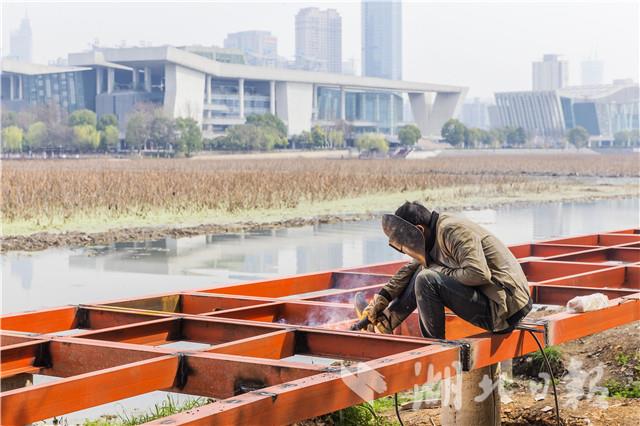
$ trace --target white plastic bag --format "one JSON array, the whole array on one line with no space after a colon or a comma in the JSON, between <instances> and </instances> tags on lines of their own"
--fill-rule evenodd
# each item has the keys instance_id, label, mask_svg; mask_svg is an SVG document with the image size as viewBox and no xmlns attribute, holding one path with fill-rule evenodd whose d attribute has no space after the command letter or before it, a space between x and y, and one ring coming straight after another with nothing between
<instances>
[{"instance_id":1,"label":"white plastic bag","mask_svg":"<svg viewBox=\"0 0 640 426\"><path fill-rule=\"evenodd\" d=\"M567 308L575 312L587 312L602 309L608 306L609 300L607 296L601 293L595 293L590 295L584 296L578 296L572 299L567 302Z\"/></svg>"}]
</instances>

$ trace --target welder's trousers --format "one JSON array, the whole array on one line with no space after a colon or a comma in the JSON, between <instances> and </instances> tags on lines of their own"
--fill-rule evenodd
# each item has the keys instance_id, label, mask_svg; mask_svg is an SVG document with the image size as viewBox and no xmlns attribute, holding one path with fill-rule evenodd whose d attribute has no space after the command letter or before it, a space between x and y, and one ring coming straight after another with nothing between
<instances>
[{"instance_id":1,"label":"welder's trousers","mask_svg":"<svg viewBox=\"0 0 640 426\"><path fill-rule=\"evenodd\" d=\"M489 299L475 287L465 285L450 277L428 269L424 269L415 273L402 294L390 304L388 309L399 317L404 319L418 307L421 332L424 337L445 339L445 307L447 307L464 320L486 330L491 331L493 327L492 322L490 303Z\"/></svg>"}]
</instances>

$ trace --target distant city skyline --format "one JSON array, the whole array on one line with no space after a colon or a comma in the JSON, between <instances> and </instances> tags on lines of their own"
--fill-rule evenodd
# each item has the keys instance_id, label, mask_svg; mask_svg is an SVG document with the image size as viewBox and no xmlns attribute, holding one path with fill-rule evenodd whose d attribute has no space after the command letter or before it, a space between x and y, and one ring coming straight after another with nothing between
<instances>
[{"instance_id":1,"label":"distant city skyline","mask_svg":"<svg viewBox=\"0 0 640 426\"><path fill-rule=\"evenodd\" d=\"M32 51L33 51L32 32L28 17L26 14L21 21L19 27L12 31L10 37L10 43L9 56L14 59L24 62L32 62L33 58Z\"/></svg>"},{"instance_id":2,"label":"distant city skyline","mask_svg":"<svg viewBox=\"0 0 640 426\"><path fill-rule=\"evenodd\" d=\"M362 75L400 80L402 79L402 4L400 0L362 0Z\"/></svg>"},{"instance_id":3,"label":"distant city skyline","mask_svg":"<svg viewBox=\"0 0 640 426\"><path fill-rule=\"evenodd\" d=\"M604 64L604 82L608 83L617 78L638 78L638 13L639 7L636 2L610 3L550 3L532 4L468 2L464 3L404 2L403 7L403 79L424 82L435 81L470 87L469 97L490 98L495 91L527 90L531 83L531 63L550 51L562 54L571 64L569 85L581 84L581 62L596 53ZM138 45L142 40L157 45L185 45L194 44L223 46L226 34L259 29L269 31L278 39L279 54L289 58L294 56L295 35L294 16L303 7L335 8L341 16L343 24L342 58L354 58L358 68L362 65L361 46L361 2L279 2L276 17L273 3L258 1L254 3L66 3L4 2L2 6L2 27L3 55L7 54L10 34L17 29L26 13L30 16L33 38L33 60L42 64L65 56L70 52L87 49L96 38L103 45ZM140 16L154 17L140 21ZM573 16L570 25L566 16Z\"/></svg>"},{"instance_id":4,"label":"distant city skyline","mask_svg":"<svg viewBox=\"0 0 640 426\"><path fill-rule=\"evenodd\" d=\"M342 69L342 19L339 13L334 9L323 10L313 7L299 9L295 19L295 34L296 44L295 55L296 67L303 70L327 72L341 73Z\"/></svg>"}]
</instances>

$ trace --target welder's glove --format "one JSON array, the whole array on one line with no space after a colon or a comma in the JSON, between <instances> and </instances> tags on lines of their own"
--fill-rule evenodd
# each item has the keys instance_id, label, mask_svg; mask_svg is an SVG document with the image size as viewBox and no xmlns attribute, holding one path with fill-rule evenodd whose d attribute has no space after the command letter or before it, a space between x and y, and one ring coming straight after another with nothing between
<instances>
[{"instance_id":1,"label":"welder's glove","mask_svg":"<svg viewBox=\"0 0 640 426\"><path fill-rule=\"evenodd\" d=\"M376 325L380 320L379 316L381 315L385 308L389 305L390 301L380 294L376 294L370 302L368 306L363 310L361 318L367 317L369 319L370 323Z\"/></svg>"}]
</instances>

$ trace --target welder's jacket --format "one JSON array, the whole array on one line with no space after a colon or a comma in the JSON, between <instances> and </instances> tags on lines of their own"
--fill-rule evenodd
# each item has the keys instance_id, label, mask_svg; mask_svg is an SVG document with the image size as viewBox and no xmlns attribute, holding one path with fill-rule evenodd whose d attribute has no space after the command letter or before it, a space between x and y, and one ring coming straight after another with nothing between
<instances>
[{"instance_id":1,"label":"welder's jacket","mask_svg":"<svg viewBox=\"0 0 640 426\"><path fill-rule=\"evenodd\" d=\"M513 319L514 314L522 313L523 308L530 304L530 295L527 279L517 260L506 246L492 234L480 226L466 219L447 214L440 214L436 226L436 236L434 244L428 255L428 268L453 278L465 285L477 287L490 301L494 332L507 329L510 325L508 320ZM412 277L423 266L414 260L401 268L389 281L385 288L393 300L399 296L410 281Z\"/></svg>"}]
</instances>

